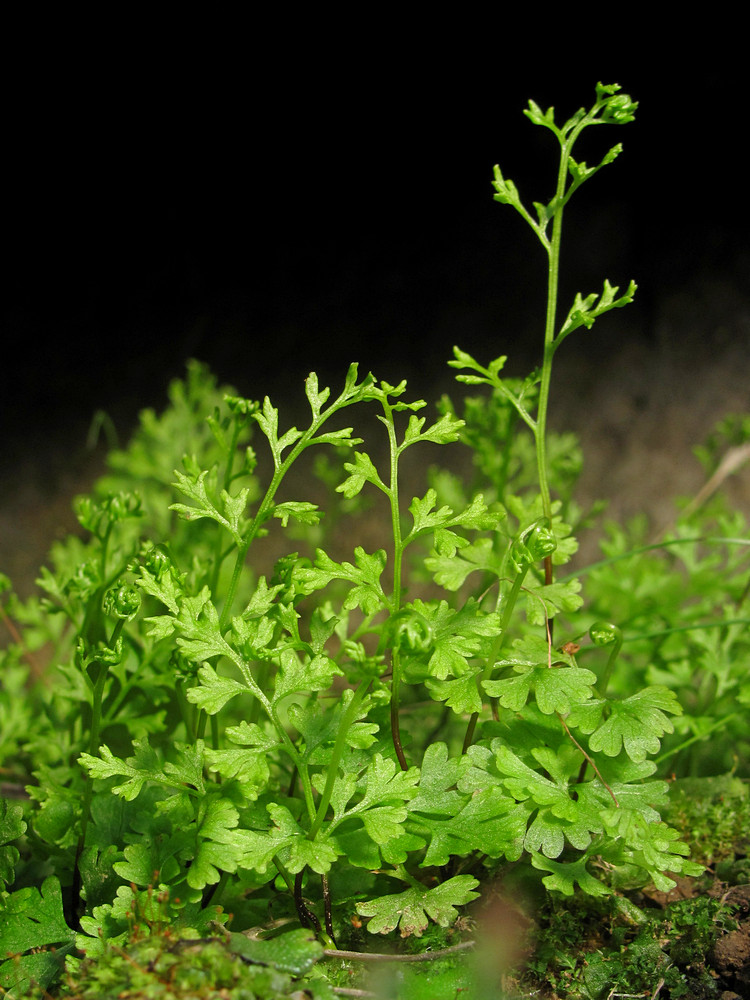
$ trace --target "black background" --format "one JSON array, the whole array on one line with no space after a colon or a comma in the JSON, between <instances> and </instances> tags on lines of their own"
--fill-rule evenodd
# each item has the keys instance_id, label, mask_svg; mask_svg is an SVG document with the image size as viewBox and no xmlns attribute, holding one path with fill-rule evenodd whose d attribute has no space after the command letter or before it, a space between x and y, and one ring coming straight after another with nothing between
<instances>
[{"instance_id":1,"label":"black background","mask_svg":"<svg viewBox=\"0 0 750 1000\"><path fill-rule=\"evenodd\" d=\"M302 396L302 379L313 368L335 389L352 359L381 379L410 378L421 395L442 378L454 342L485 360L505 352L512 372L522 374L537 358L544 313L545 254L516 212L493 201L490 182L495 161L517 184L526 204L550 199L556 180L556 142L521 114L529 97L556 108L558 123L593 101L596 81L617 82L641 104L635 124L587 129L574 155L593 164L616 142L624 143L623 156L580 189L566 213L561 310L576 291L599 291L604 277L624 286L632 276L639 282L638 301L596 336L594 361L605 362L614 337L651 338L663 296L716 272L735 284L747 281L745 131L738 71L698 57L689 47L667 62L651 53L593 45L583 59L519 59L512 42L499 42L499 25L478 25L468 36L424 45L417 33L408 45L350 30L343 44L298 32L293 47L284 32L239 34L236 25L214 26L204 38L195 23L189 40L163 35L155 45L134 34L132 45L114 49L106 31L92 47L29 49L9 77L6 99L5 292L3 298L5 463L44 453L43 445L81 442L93 411L103 407L125 428L143 405L162 406L168 379L183 372L185 359L198 356L246 395Z\"/></svg>"}]
</instances>

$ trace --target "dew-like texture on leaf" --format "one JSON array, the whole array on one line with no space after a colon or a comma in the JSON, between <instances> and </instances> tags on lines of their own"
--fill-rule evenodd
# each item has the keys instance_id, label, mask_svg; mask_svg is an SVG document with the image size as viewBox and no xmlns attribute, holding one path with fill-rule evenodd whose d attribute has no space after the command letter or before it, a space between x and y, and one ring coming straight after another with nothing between
<instances>
[{"instance_id":1,"label":"dew-like texture on leaf","mask_svg":"<svg viewBox=\"0 0 750 1000\"><path fill-rule=\"evenodd\" d=\"M583 605L583 599L580 595L581 583L576 579L548 584L543 586L525 585L527 593L526 608L527 619L531 625L544 626L547 620L562 612L569 614L578 610Z\"/></svg>"},{"instance_id":2,"label":"dew-like texture on leaf","mask_svg":"<svg viewBox=\"0 0 750 1000\"><path fill-rule=\"evenodd\" d=\"M348 562L338 563L332 559L321 549L317 550L314 568L295 568L294 578L301 594L311 594L315 591L326 587L334 580L343 580L353 584L343 604L343 609L347 611L359 606L365 614L373 614L389 604L379 581L385 567L386 555L382 549L372 554L367 553L359 545L355 550L355 565Z\"/></svg>"},{"instance_id":3,"label":"dew-like texture on leaf","mask_svg":"<svg viewBox=\"0 0 750 1000\"><path fill-rule=\"evenodd\" d=\"M194 505L176 503L171 505L170 509L175 510L187 520L192 521L203 518L214 520L229 532L236 544L243 544L243 526L241 522L248 503L250 488L243 488L234 498L225 490L220 491L220 503L223 513L208 495L206 480L209 473L206 469L195 475L187 474L176 471L177 482L174 484Z\"/></svg>"},{"instance_id":4,"label":"dew-like texture on leaf","mask_svg":"<svg viewBox=\"0 0 750 1000\"><path fill-rule=\"evenodd\" d=\"M564 744L557 753L546 747L534 748L530 755L543 768L541 772L528 765L508 748L496 740L493 745L498 772L503 775L502 784L525 808L525 816L533 818L523 839L523 847L530 852L540 852L550 858L558 857L562 852L566 842L578 850L585 850L589 845L593 835L602 833L604 828L600 812L612 802L611 794L598 779L587 782L578 781L582 757L579 750L571 744Z\"/></svg>"},{"instance_id":5,"label":"dew-like texture on leaf","mask_svg":"<svg viewBox=\"0 0 750 1000\"><path fill-rule=\"evenodd\" d=\"M80 807L76 794L69 789L53 789L44 799L34 821L34 828L36 833L49 843L70 848L77 840L77 832L76 828Z\"/></svg>"},{"instance_id":6,"label":"dew-like texture on leaf","mask_svg":"<svg viewBox=\"0 0 750 1000\"><path fill-rule=\"evenodd\" d=\"M423 664L431 677L441 680L476 673L476 668L468 662L492 642L500 627L499 614L484 612L475 601L469 600L463 608L457 611L449 607L447 601L425 602L417 599L406 606L423 624L424 641L417 643L404 642L403 653L408 663Z\"/></svg>"},{"instance_id":7,"label":"dew-like texture on leaf","mask_svg":"<svg viewBox=\"0 0 750 1000\"><path fill-rule=\"evenodd\" d=\"M467 904L479 896L474 890L479 883L472 876L460 875L452 878L432 889L422 886L413 886L399 894L381 896L378 900L357 904L357 910L360 915L371 918L368 923L368 930L372 933L386 934L398 927L403 938L412 935L420 936L427 927L430 919L442 926L449 926L458 915L456 907Z\"/></svg>"},{"instance_id":8,"label":"dew-like texture on leaf","mask_svg":"<svg viewBox=\"0 0 750 1000\"><path fill-rule=\"evenodd\" d=\"M324 834L319 834L315 840L310 840L286 807L272 802L266 808L274 824L265 833L252 830L243 831L241 866L265 872L274 855L278 854L289 872L296 874L308 866L321 875L327 873L338 855L333 842Z\"/></svg>"},{"instance_id":9,"label":"dew-like texture on leaf","mask_svg":"<svg viewBox=\"0 0 750 1000\"><path fill-rule=\"evenodd\" d=\"M286 528L290 519L300 524L314 525L318 524L322 516L318 509L318 505L304 501L287 501L287 502L276 504L273 510L273 516L281 520L282 526Z\"/></svg>"},{"instance_id":10,"label":"dew-like texture on leaf","mask_svg":"<svg viewBox=\"0 0 750 1000\"><path fill-rule=\"evenodd\" d=\"M0 965L0 985L18 992L19 997L26 992L32 979L46 987L58 973L64 956L73 946L75 935L64 920L61 887L57 877L49 876L44 881L40 889L35 887L24 888L7 895L0 903L0 956L20 956L20 958L9 958ZM55 945L56 951L46 950Z\"/></svg>"},{"instance_id":11,"label":"dew-like texture on leaf","mask_svg":"<svg viewBox=\"0 0 750 1000\"><path fill-rule=\"evenodd\" d=\"M9 895L3 903L5 920L0 931L0 954L16 953L72 940L73 934L63 918L62 895L59 881L54 875L45 879L40 889L32 887L21 889Z\"/></svg>"},{"instance_id":12,"label":"dew-like texture on leaf","mask_svg":"<svg viewBox=\"0 0 750 1000\"><path fill-rule=\"evenodd\" d=\"M661 686L652 686L622 700L597 701L591 704L574 708L568 721L585 733L590 734L589 745L594 754L600 752L615 758L623 748L632 761L639 763L645 761L648 755L656 753L660 750L660 737L675 730L665 712L680 716L682 710L673 691Z\"/></svg>"},{"instance_id":13,"label":"dew-like texture on leaf","mask_svg":"<svg viewBox=\"0 0 750 1000\"><path fill-rule=\"evenodd\" d=\"M143 841L127 845L124 849L125 860L116 862L112 867L115 872L123 881L144 887L151 885L154 881L169 882L179 874L179 865L175 857L179 849L184 846L184 837L175 836L157 843L153 841Z\"/></svg>"},{"instance_id":14,"label":"dew-like texture on leaf","mask_svg":"<svg viewBox=\"0 0 750 1000\"><path fill-rule=\"evenodd\" d=\"M333 660L322 654L317 655L310 659L306 657L300 658L295 651L288 649L281 652L280 660L280 671L276 681L274 702L292 693L302 691L324 691L330 687L334 677L343 675L342 671Z\"/></svg>"},{"instance_id":15,"label":"dew-like texture on leaf","mask_svg":"<svg viewBox=\"0 0 750 1000\"><path fill-rule=\"evenodd\" d=\"M464 798L457 790L455 786L465 766L462 758L449 757L447 744L441 742L430 745L426 750L422 761L418 792L410 804L410 811L431 815L451 815L463 804Z\"/></svg>"},{"instance_id":16,"label":"dew-like texture on leaf","mask_svg":"<svg viewBox=\"0 0 750 1000\"><path fill-rule=\"evenodd\" d=\"M480 670L476 672L448 680L436 680L429 677L425 683L428 689L435 699L443 702L458 715L478 713L482 710L482 701L479 693L478 680Z\"/></svg>"},{"instance_id":17,"label":"dew-like texture on leaf","mask_svg":"<svg viewBox=\"0 0 750 1000\"><path fill-rule=\"evenodd\" d=\"M368 766L364 776L364 795L357 804L343 812L342 816L349 818L360 815L368 835L377 844L382 845L404 833L402 826L407 814L406 803L418 793L416 787L419 780L419 771L415 766L404 772L399 769L394 761L384 758L380 754L376 754L373 760Z\"/></svg>"},{"instance_id":18,"label":"dew-like texture on leaf","mask_svg":"<svg viewBox=\"0 0 750 1000\"><path fill-rule=\"evenodd\" d=\"M335 489L340 492L348 499L352 499L360 493L364 486L368 482L375 486L383 492L387 493L388 489L380 477L374 464L367 454L356 451L353 462L344 463L344 467L350 474L348 478Z\"/></svg>"},{"instance_id":19,"label":"dew-like texture on leaf","mask_svg":"<svg viewBox=\"0 0 750 1000\"><path fill-rule=\"evenodd\" d=\"M255 799L266 786L270 776L269 759L267 753L258 748L247 749L238 747L221 750L205 749L205 762L210 772L218 774L225 780L235 779L239 784L246 800Z\"/></svg>"},{"instance_id":20,"label":"dew-like texture on leaf","mask_svg":"<svg viewBox=\"0 0 750 1000\"><path fill-rule=\"evenodd\" d=\"M214 668L207 663L198 669L198 675L200 682L199 686L189 688L186 694L187 700L210 715L215 715L233 698L239 694L246 693L247 687L243 684L230 677L219 676Z\"/></svg>"},{"instance_id":21,"label":"dew-like texture on leaf","mask_svg":"<svg viewBox=\"0 0 750 1000\"><path fill-rule=\"evenodd\" d=\"M427 840L429 844L423 865L446 865L451 855L463 856L478 851L491 857L505 856L514 861L521 853L528 812L514 801L485 770L477 781L478 787L470 791L459 791L457 785L469 768L467 757L449 758L446 744L440 743L429 746L423 761L419 792L409 805L410 822L408 827Z\"/></svg>"},{"instance_id":22,"label":"dew-like texture on leaf","mask_svg":"<svg viewBox=\"0 0 750 1000\"><path fill-rule=\"evenodd\" d=\"M528 700L532 690L535 692L537 705L544 714L558 713L564 716L568 714L573 706L591 697L596 678L592 672L583 668L562 666L549 668L545 663L528 669L518 665L515 669L522 672L518 676L504 679L483 681L483 685L489 696L497 698L502 706L516 712L521 710Z\"/></svg>"},{"instance_id":23,"label":"dew-like texture on leaf","mask_svg":"<svg viewBox=\"0 0 750 1000\"><path fill-rule=\"evenodd\" d=\"M452 592L458 591L471 573L478 572L485 572L501 578L504 571L504 559L497 552L491 538L480 538L469 544L459 545L455 533L440 533L436 531L435 538L436 546L436 554L425 559L425 565L432 574L436 583ZM460 552L455 551L460 546Z\"/></svg>"},{"instance_id":24,"label":"dew-like texture on leaf","mask_svg":"<svg viewBox=\"0 0 750 1000\"><path fill-rule=\"evenodd\" d=\"M505 857L512 862L521 856L529 811L497 787L490 787L473 794L460 811L449 817L415 817L415 828L426 832L431 840L423 864L441 866L447 864L451 855L465 856L475 851L493 858Z\"/></svg>"},{"instance_id":25,"label":"dew-like texture on leaf","mask_svg":"<svg viewBox=\"0 0 750 1000\"><path fill-rule=\"evenodd\" d=\"M531 858L533 867L553 873L546 876L541 880L549 890L557 890L567 896L572 896L576 885L580 886L581 890L590 896L601 896L608 895L610 890L590 874L587 868L587 858L582 858L574 862L557 862L540 854L532 853Z\"/></svg>"},{"instance_id":26,"label":"dew-like texture on leaf","mask_svg":"<svg viewBox=\"0 0 750 1000\"><path fill-rule=\"evenodd\" d=\"M239 933L231 933L229 940L229 949L251 963L258 963L271 966L282 971L298 976L304 975L323 955L323 947L311 931L304 929L296 929L276 936L269 940L253 939Z\"/></svg>"}]
</instances>

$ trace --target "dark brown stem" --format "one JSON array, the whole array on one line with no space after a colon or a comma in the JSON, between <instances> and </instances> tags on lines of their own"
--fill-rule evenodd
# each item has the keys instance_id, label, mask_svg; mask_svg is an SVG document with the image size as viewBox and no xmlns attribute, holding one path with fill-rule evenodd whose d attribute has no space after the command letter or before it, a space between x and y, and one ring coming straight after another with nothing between
<instances>
[{"instance_id":1,"label":"dark brown stem","mask_svg":"<svg viewBox=\"0 0 750 1000\"><path fill-rule=\"evenodd\" d=\"M613 791L601 774L594 760L574 737L571 732L565 721L559 713L557 713L560 721L566 733L570 739L583 755L585 757L582 768L582 772L579 772L579 783L585 771L586 764L590 764L599 779L612 798L616 808L620 808L620 804Z\"/></svg>"},{"instance_id":2,"label":"dark brown stem","mask_svg":"<svg viewBox=\"0 0 750 1000\"><path fill-rule=\"evenodd\" d=\"M404 754L400 738L400 728L398 702L392 697L390 709L390 713L392 736L395 751L402 770L407 771L409 766Z\"/></svg>"},{"instance_id":3,"label":"dark brown stem","mask_svg":"<svg viewBox=\"0 0 750 1000\"><path fill-rule=\"evenodd\" d=\"M588 767L588 760L584 757L575 783L579 784L583 783Z\"/></svg>"},{"instance_id":4,"label":"dark brown stem","mask_svg":"<svg viewBox=\"0 0 750 1000\"><path fill-rule=\"evenodd\" d=\"M544 566L545 586L552 584L553 580L553 567L551 555L547 555L544 560ZM547 618L547 628L550 642L552 642L554 624L553 619Z\"/></svg>"},{"instance_id":5,"label":"dark brown stem","mask_svg":"<svg viewBox=\"0 0 750 1000\"><path fill-rule=\"evenodd\" d=\"M294 897L295 905L301 924L305 927L312 927L319 934L321 930L321 926L317 917L309 908L305 902L302 895L302 886L304 870L298 872L295 878L294 889Z\"/></svg>"},{"instance_id":6,"label":"dark brown stem","mask_svg":"<svg viewBox=\"0 0 750 1000\"><path fill-rule=\"evenodd\" d=\"M472 744L479 713L475 712L471 717L466 732L462 750L464 755Z\"/></svg>"},{"instance_id":7,"label":"dark brown stem","mask_svg":"<svg viewBox=\"0 0 750 1000\"><path fill-rule=\"evenodd\" d=\"M327 934L335 944L334 934L332 920L332 915L331 898L329 884L327 876L324 873L321 877L324 905L325 925Z\"/></svg>"}]
</instances>

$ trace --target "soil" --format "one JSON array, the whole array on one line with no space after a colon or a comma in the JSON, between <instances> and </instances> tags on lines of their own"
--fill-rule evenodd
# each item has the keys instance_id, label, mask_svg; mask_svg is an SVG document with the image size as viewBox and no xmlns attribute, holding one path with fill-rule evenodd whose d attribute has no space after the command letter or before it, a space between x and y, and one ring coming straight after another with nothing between
<instances>
[{"instance_id":1,"label":"soil","mask_svg":"<svg viewBox=\"0 0 750 1000\"><path fill-rule=\"evenodd\" d=\"M707 885L703 879L693 879L678 876L675 880L677 884L668 894L654 889L644 892L645 896L659 906L665 908L671 903L681 900L694 898L700 893L728 904L734 909L734 919L737 925L736 929L725 932L717 940L706 960L717 979L717 985L726 991L721 994L723 1000L731 1000L734 991L736 996L743 997L750 995L750 884L731 886L717 879Z\"/></svg>"},{"instance_id":2,"label":"soil","mask_svg":"<svg viewBox=\"0 0 750 1000\"><path fill-rule=\"evenodd\" d=\"M716 943L710 958L715 970L728 985L737 990L738 995L750 996L750 885L727 887L719 883L709 893L736 907L737 929L729 932L720 938Z\"/></svg>"}]
</instances>

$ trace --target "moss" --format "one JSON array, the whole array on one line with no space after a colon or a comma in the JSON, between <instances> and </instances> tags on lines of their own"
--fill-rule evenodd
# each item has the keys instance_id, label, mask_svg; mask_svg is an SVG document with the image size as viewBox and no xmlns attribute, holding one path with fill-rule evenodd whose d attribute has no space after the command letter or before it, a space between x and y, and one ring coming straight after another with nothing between
<instances>
[{"instance_id":1,"label":"moss","mask_svg":"<svg viewBox=\"0 0 750 1000\"><path fill-rule=\"evenodd\" d=\"M222 941L181 939L164 932L130 942L123 948L108 948L100 955L82 962L73 975L67 975L55 995L63 1000L281 1000L289 997L296 987L291 976L267 965L249 964L230 951ZM322 984L314 995L322 1000L331 995L326 986ZM47 1000L49 994L36 990L28 1000Z\"/></svg>"}]
</instances>

